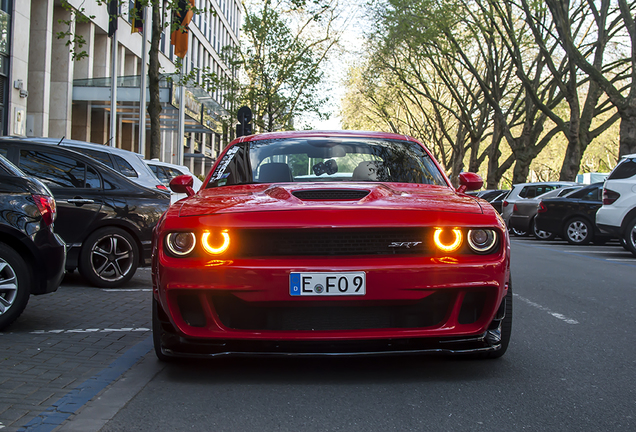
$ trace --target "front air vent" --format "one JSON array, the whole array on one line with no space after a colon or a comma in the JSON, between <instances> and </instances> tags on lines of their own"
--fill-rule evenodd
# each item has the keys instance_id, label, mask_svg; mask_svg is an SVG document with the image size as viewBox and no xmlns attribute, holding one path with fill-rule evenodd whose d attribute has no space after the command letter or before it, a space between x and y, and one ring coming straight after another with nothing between
<instances>
[{"instance_id":1,"label":"front air vent","mask_svg":"<svg viewBox=\"0 0 636 432\"><path fill-rule=\"evenodd\" d=\"M369 190L337 189L317 189L313 190L306 190L296 191L292 193L296 198L303 200L328 200L332 201L343 200L359 200L367 196L370 192Z\"/></svg>"}]
</instances>

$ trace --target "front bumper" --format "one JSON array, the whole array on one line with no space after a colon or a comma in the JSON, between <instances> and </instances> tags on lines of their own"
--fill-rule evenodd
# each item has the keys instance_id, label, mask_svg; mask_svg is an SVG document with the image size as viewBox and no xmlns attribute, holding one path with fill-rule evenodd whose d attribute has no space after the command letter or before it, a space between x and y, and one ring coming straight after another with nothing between
<instances>
[{"instance_id":1,"label":"front bumper","mask_svg":"<svg viewBox=\"0 0 636 432\"><path fill-rule=\"evenodd\" d=\"M330 356L337 357L405 355L410 354L466 354L490 352L499 350L501 346L499 336L492 330L476 336L463 338L430 339L432 338L379 340L363 341L344 341L324 343L312 343L292 341L240 341L232 340L200 341L192 340L172 335L163 337L161 345L162 354L170 357L187 358L210 358L228 356L256 356L271 357L302 356L313 357Z\"/></svg>"},{"instance_id":2,"label":"front bumper","mask_svg":"<svg viewBox=\"0 0 636 432\"><path fill-rule=\"evenodd\" d=\"M491 327L507 291L509 261L505 253L488 259L476 256L423 258L399 257L365 258L277 259L210 262L206 265L176 266L183 261L168 257L159 252L156 257L163 265L153 267L154 296L162 313L162 350L166 356L191 357L209 357L231 355L375 355L418 353L460 353L496 351L499 347ZM367 294L362 298L324 298L291 296L289 292L289 271L367 271Z\"/></svg>"}]
</instances>

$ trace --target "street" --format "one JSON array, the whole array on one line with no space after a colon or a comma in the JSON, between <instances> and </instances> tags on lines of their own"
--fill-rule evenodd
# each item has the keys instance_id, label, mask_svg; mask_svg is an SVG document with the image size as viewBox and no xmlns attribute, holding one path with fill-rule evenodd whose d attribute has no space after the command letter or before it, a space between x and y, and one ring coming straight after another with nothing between
<instances>
[{"instance_id":1,"label":"street","mask_svg":"<svg viewBox=\"0 0 636 432\"><path fill-rule=\"evenodd\" d=\"M614 242L604 246L571 246L562 241L541 242L528 238L512 238L514 313L512 340L507 354L499 360L470 360L443 357L317 358L222 359L161 364L150 349L150 271L142 268L125 290L105 290L87 287L77 274L69 275L56 294L32 298L23 316L0 337L2 374L0 378L0 430L5 431L166 431L191 430L240 431L383 431L390 430L445 431L500 430L631 431L636 429L635 365L636 259Z\"/></svg>"}]
</instances>

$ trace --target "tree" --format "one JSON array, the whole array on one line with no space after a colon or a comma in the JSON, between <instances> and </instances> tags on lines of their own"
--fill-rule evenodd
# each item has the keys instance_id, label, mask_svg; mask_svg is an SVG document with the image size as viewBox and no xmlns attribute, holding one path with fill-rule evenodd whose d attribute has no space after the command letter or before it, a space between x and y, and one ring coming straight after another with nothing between
<instances>
[{"instance_id":1,"label":"tree","mask_svg":"<svg viewBox=\"0 0 636 432\"><path fill-rule=\"evenodd\" d=\"M252 109L255 132L271 131L294 128L294 120L307 113L316 113L321 119L329 116L321 109L328 98L320 96L319 87L325 75L321 69L330 52L338 44L339 34L333 27L338 15L337 3L333 0L324 3L299 0L266 0L248 4L243 2L244 18L241 47L225 49L225 54L233 68L238 69L239 79L225 80L208 73L210 81L224 89L236 108L245 105Z\"/></svg>"},{"instance_id":2,"label":"tree","mask_svg":"<svg viewBox=\"0 0 636 432\"><path fill-rule=\"evenodd\" d=\"M629 47L626 57L629 66L626 80L614 80L612 76L607 76L606 72L598 61L598 56L594 56L591 63L587 60L595 52L589 49L589 45L577 46L571 24L572 20L571 15L574 8L569 1L546 0L559 36L559 40L569 59L579 67L594 82L606 93L610 101L616 108L621 119L620 134L619 156L636 152L636 23L634 19L634 13L636 9L636 3L625 0L617 0L615 7L609 0L601 0L599 9L597 0L580 0L592 13L594 27L593 32L600 35L597 43L600 48L602 43L607 43L611 34L607 29L613 29L620 25L622 31L613 35Z\"/></svg>"}]
</instances>

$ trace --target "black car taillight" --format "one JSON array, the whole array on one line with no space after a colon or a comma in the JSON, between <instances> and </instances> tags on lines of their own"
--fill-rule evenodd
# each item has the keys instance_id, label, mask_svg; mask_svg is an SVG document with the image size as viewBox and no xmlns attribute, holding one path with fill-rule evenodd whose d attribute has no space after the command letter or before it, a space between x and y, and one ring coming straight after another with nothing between
<instances>
[{"instance_id":1,"label":"black car taillight","mask_svg":"<svg viewBox=\"0 0 636 432\"><path fill-rule=\"evenodd\" d=\"M608 189L604 189L603 192L603 205L609 205L614 203L620 196L620 194L614 191Z\"/></svg>"},{"instance_id":2,"label":"black car taillight","mask_svg":"<svg viewBox=\"0 0 636 432\"><path fill-rule=\"evenodd\" d=\"M539 202L537 211L538 213L542 213L547 211L547 208L542 201L540 202Z\"/></svg>"},{"instance_id":3,"label":"black car taillight","mask_svg":"<svg viewBox=\"0 0 636 432\"><path fill-rule=\"evenodd\" d=\"M41 214L44 222L47 226L51 226L56 218L56 203L53 197L44 195L32 194L33 199Z\"/></svg>"}]
</instances>

